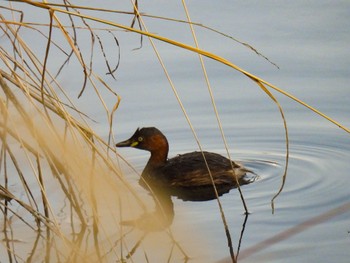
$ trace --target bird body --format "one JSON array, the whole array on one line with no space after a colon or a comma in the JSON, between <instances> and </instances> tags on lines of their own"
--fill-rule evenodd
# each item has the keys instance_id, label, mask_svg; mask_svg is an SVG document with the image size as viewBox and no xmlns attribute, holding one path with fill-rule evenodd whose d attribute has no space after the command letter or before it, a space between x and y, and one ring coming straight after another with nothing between
<instances>
[{"instance_id":1,"label":"bird body","mask_svg":"<svg viewBox=\"0 0 350 263\"><path fill-rule=\"evenodd\" d=\"M249 183L251 181L244 178L245 174L252 171L247 169L242 165L216 153L208 152L192 152L178 155L169 159L167 158L169 147L167 139L157 128L151 127L137 129L133 136L127 140L116 144L117 147L133 147L149 151L151 154L150 158L142 173L139 181L140 185L149 190L154 190L161 189L165 190L170 194L184 200L199 201L209 200L228 192L233 188L237 187L238 183L241 185ZM216 191L214 190L213 183L215 184Z\"/></svg>"}]
</instances>

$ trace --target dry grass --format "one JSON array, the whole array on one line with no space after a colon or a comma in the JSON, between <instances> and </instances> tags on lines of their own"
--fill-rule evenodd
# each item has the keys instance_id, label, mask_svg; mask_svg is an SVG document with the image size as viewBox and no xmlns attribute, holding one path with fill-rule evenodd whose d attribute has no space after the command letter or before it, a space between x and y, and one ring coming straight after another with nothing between
<instances>
[{"instance_id":1,"label":"dry grass","mask_svg":"<svg viewBox=\"0 0 350 263\"><path fill-rule=\"evenodd\" d=\"M119 105L120 97L94 70L94 61L103 59L112 78L119 66L120 51L118 39L113 32L117 29L136 33L149 39L162 66L200 148L200 143L168 73L153 41L155 39L198 54L224 142L229 153L202 56L208 57L240 72L253 81L276 103L284 122L286 139L286 162L284 180L287 174L289 148L287 124L281 106L269 89L273 89L285 95L327 119L350 133L348 129L286 92L238 67L225 59L200 49L196 39L194 26L203 26L192 22L187 11L187 21L173 20L178 23L189 23L196 46L191 46L148 32L136 2L129 6L132 12L104 10L71 5L68 1L58 4L28 1L20 1L48 13L44 22L24 23L25 12L13 8L10 1L7 7L1 7L0 23L3 41L7 43L1 47L0 56L1 60L0 77L1 95L0 110L1 114L0 127L1 142L0 165L1 176L0 206L3 216L4 250L9 262L22 261L35 262L39 261L54 262L106 262L117 261L139 262L140 258L145 261L149 261L149 255L154 247L144 242L145 234L139 235L128 231L120 222L126 219L149 216L151 221L163 218L157 213L151 213L153 200L137 193L120 172L118 160L125 161L114 151L113 116ZM87 89L92 90L98 104L104 111L109 128L109 141L104 141L89 125L93 122L85 112L81 112L74 104L70 87L63 87L58 80L70 60L83 72L78 78L81 85L77 96L82 98ZM188 257L167 227L169 218L165 218L166 231L158 237L157 245L163 248L165 258L186 261ZM121 13L130 16L131 25L120 24L84 14L87 9L103 12ZM114 41L116 53L113 58L107 56L101 33L106 33ZM88 32L90 43L90 49L81 43L79 35ZM225 216L218 198L221 214L230 245L230 236L225 221ZM24 35L29 33L38 38L34 44L25 39ZM62 60L55 64L49 59L54 55L60 54ZM96 57L94 51L97 46L103 56ZM140 226L138 221L134 221L138 227L149 228L153 226ZM260 55L252 46L242 43ZM248 211L241 192L243 206ZM139 250L142 242L142 253L134 253ZM234 262L235 258L232 250L231 257ZM31 245L24 244L22 238ZM116 101L112 106L109 101Z\"/></svg>"}]
</instances>

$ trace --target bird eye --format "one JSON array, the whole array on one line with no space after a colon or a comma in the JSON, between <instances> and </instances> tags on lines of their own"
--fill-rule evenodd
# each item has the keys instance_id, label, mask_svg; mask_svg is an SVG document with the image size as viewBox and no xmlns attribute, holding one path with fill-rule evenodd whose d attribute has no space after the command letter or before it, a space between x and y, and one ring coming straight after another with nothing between
<instances>
[{"instance_id":1,"label":"bird eye","mask_svg":"<svg viewBox=\"0 0 350 263\"><path fill-rule=\"evenodd\" d=\"M139 136L141 137L138 137L138 141L141 142L143 141L143 137Z\"/></svg>"}]
</instances>

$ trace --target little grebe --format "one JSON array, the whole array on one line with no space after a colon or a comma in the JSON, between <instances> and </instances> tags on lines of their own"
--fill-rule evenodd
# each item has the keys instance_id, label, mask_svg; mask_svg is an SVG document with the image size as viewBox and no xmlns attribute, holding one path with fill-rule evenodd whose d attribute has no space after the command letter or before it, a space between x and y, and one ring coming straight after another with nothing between
<instances>
[{"instance_id":1,"label":"little grebe","mask_svg":"<svg viewBox=\"0 0 350 263\"><path fill-rule=\"evenodd\" d=\"M145 128L137 129L135 133L129 139L116 144L117 147L133 147L149 151L151 154L150 158L142 173L139 181L140 185L149 190L161 187L167 190L170 195L174 195L183 200L200 201L208 200L216 198L211 179L203 157L203 154L208 165L219 196L230 191L230 189L237 187L237 179L240 185L249 183L251 181L244 178L245 173L252 172L241 165L226 158L218 154L209 152L193 152L179 155L170 159L167 159L169 148L168 141L161 131L153 127L147 127Z\"/></svg>"}]
</instances>

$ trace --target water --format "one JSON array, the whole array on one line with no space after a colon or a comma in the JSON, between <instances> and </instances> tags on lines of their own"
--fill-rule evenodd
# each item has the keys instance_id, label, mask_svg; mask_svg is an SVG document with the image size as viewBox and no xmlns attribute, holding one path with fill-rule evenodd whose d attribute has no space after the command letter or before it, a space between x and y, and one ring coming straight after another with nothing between
<instances>
[{"instance_id":1,"label":"water","mask_svg":"<svg viewBox=\"0 0 350 263\"><path fill-rule=\"evenodd\" d=\"M260 176L254 183L241 187L250 213L246 219L238 192L234 189L220 198L232 240L233 250L239 262L347 262L350 256L348 248L350 244L350 198L349 184L350 135L299 104L273 91L283 108L288 126L290 150L286 179L283 190L275 200L272 214L271 201L281 187L286 161L286 144L283 123L276 104L253 82L234 70L208 59L204 59L231 157L242 162ZM203 1L199 7L197 3L188 3L193 20L215 28L251 44L278 65L278 69L242 46L213 33L198 29L199 42L201 47L226 58L241 67L300 98L350 128L349 78L350 74L348 46L350 35L350 26L344 14L350 7L346 1L332 2L332 9L326 1L297 2L278 5L273 1L236 3L226 2L214 4L210 1ZM138 38L125 33L119 33L122 58L116 81L106 77L107 81L123 99L114 117L114 131L116 141L128 138L137 127L154 126L163 131L170 143L170 156L199 149L180 107L147 40L141 50L132 50L138 46ZM156 43L178 93L204 150L226 154L210 99L197 56L156 41ZM205 202L184 202L173 198L175 215L171 227L174 237L190 258L189 262L231 262L227 238L216 200ZM92 91L88 90L77 103L98 122L91 124L107 141L108 135L108 124L102 107L92 108ZM169 22L162 22L146 19L149 30L192 44L188 29L185 24L174 29ZM180 4L170 3L166 8L160 3L140 4L146 12L159 15L185 18ZM120 149L119 152L141 172L148 158L148 153L132 149ZM151 262L164 252L162 247L152 247L146 241L143 248L135 251L136 260L144 260L143 250L151 249ZM127 174L127 178L144 196L143 189L137 187L137 175ZM66 84L79 87L80 80L62 77ZM106 70L103 61L97 60L95 68L103 74ZM148 240L159 239L161 232L148 234ZM114 98L106 101L110 109L115 102ZM80 89L76 88L71 92L76 95Z\"/></svg>"}]
</instances>

